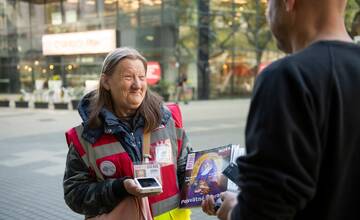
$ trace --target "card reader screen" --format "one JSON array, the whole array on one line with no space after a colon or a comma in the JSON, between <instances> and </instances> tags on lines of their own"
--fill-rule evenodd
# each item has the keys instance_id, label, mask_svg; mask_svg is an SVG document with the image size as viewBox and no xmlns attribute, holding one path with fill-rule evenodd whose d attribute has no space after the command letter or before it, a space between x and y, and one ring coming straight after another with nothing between
<instances>
[{"instance_id":1,"label":"card reader screen","mask_svg":"<svg viewBox=\"0 0 360 220\"><path fill-rule=\"evenodd\" d=\"M142 179L137 179L141 186L141 187L145 188L143 187L158 187L159 185L154 178L140 178Z\"/></svg>"}]
</instances>

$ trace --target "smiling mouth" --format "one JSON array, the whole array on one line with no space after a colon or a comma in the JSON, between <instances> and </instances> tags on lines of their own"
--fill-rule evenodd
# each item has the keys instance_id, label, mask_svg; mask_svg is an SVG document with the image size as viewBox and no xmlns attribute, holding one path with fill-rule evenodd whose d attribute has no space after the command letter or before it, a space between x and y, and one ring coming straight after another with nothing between
<instances>
[{"instance_id":1,"label":"smiling mouth","mask_svg":"<svg viewBox=\"0 0 360 220\"><path fill-rule=\"evenodd\" d=\"M137 95L141 96L143 94L140 92L131 92L129 93L133 95Z\"/></svg>"}]
</instances>

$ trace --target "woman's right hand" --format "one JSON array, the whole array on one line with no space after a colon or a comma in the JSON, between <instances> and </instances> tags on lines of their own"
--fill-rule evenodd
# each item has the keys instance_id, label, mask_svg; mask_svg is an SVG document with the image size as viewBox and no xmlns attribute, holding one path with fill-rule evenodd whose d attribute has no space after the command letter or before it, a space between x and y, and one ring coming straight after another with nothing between
<instances>
[{"instance_id":1,"label":"woman's right hand","mask_svg":"<svg viewBox=\"0 0 360 220\"><path fill-rule=\"evenodd\" d=\"M123 183L126 190L129 194L139 197L145 197L155 195L157 195L161 193L141 193L141 188L137 185L133 179L125 179Z\"/></svg>"}]
</instances>

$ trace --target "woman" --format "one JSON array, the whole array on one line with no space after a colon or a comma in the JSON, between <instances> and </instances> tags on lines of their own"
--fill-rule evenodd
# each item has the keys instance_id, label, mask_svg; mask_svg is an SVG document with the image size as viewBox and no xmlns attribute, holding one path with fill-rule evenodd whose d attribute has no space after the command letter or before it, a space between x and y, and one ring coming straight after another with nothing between
<instances>
[{"instance_id":1,"label":"woman","mask_svg":"<svg viewBox=\"0 0 360 220\"><path fill-rule=\"evenodd\" d=\"M185 170L186 156L190 150L189 143L178 117L181 112L171 111L164 105L159 97L151 92L147 87L146 74L147 64L146 59L134 49L128 48L118 48L108 54L103 63L98 89L86 95L79 105L79 112L83 122L80 126L70 129L66 134L67 142L69 146L63 185L64 189L65 201L71 209L86 216L86 218L103 216L123 204L129 198L145 198L149 195L139 193L139 188L135 183L133 177L133 164L141 162L144 156L142 151L143 135L149 133L151 142L150 148L151 160L157 161L156 151L161 147L167 149L163 152L170 154L171 161L161 164L161 171L163 192L159 195L149 196L147 201L142 200L140 208L150 210L152 216L155 220L170 219L190 219L190 210L178 209L179 199L179 186L183 181ZM128 212L132 212L139 206L135 206Z\"/></svg>"}]
</instances>

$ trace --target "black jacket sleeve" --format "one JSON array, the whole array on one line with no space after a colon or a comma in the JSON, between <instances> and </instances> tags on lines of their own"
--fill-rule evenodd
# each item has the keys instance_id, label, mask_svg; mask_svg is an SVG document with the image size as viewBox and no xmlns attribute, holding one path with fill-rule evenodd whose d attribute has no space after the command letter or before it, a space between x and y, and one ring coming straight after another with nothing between
<instances>
[{"instance_id":1,"label":"black jacket sleeve","mask_svg":"<svg viewBox=\"0 0 360 220\"><path fill-rule=\"evenodd\" d=\"M63 183L65 203L74 211L90 217L109 212L121 201L121 199L129 195L124 187L123 182L127 177L116 179L109 179L99 182L97 181L95 176L91 174L89 169L80 157L74 147L70 145L67 157L66 166Z\"/></svg>"},{"instance_id":2,"label":"black jacket sleeve","mask_svg":"<svg viewBox=\"0 0 360 220\"><path fill-rule=\"evenodd\" d=\"M183 128L182 137L182 144L179 156L177 162L177 173L179 188L181 190L185 181L185 174L186 168L187 156L192 150L189 139L188 138L184 129Z\"/></svg>"},{"instance_id":3,"label":"black jacket sleeve","mask_svg":"<svg viewBox=\"0 0 360 220\"><path fill-rule=\"evenodd\" d=\"M256 83L248 117L246 129L246 143L247 155L238 158L237 162L239 167L241 192L238 197L238 203L232 213L232 219L293 219L297 211L303 209L308 201L314 197L321 159L321 149L319 127L316 115L316 101L305 77L290 65L283 65L274 64L259 76Z\"/></svg>"}]
</instances>

